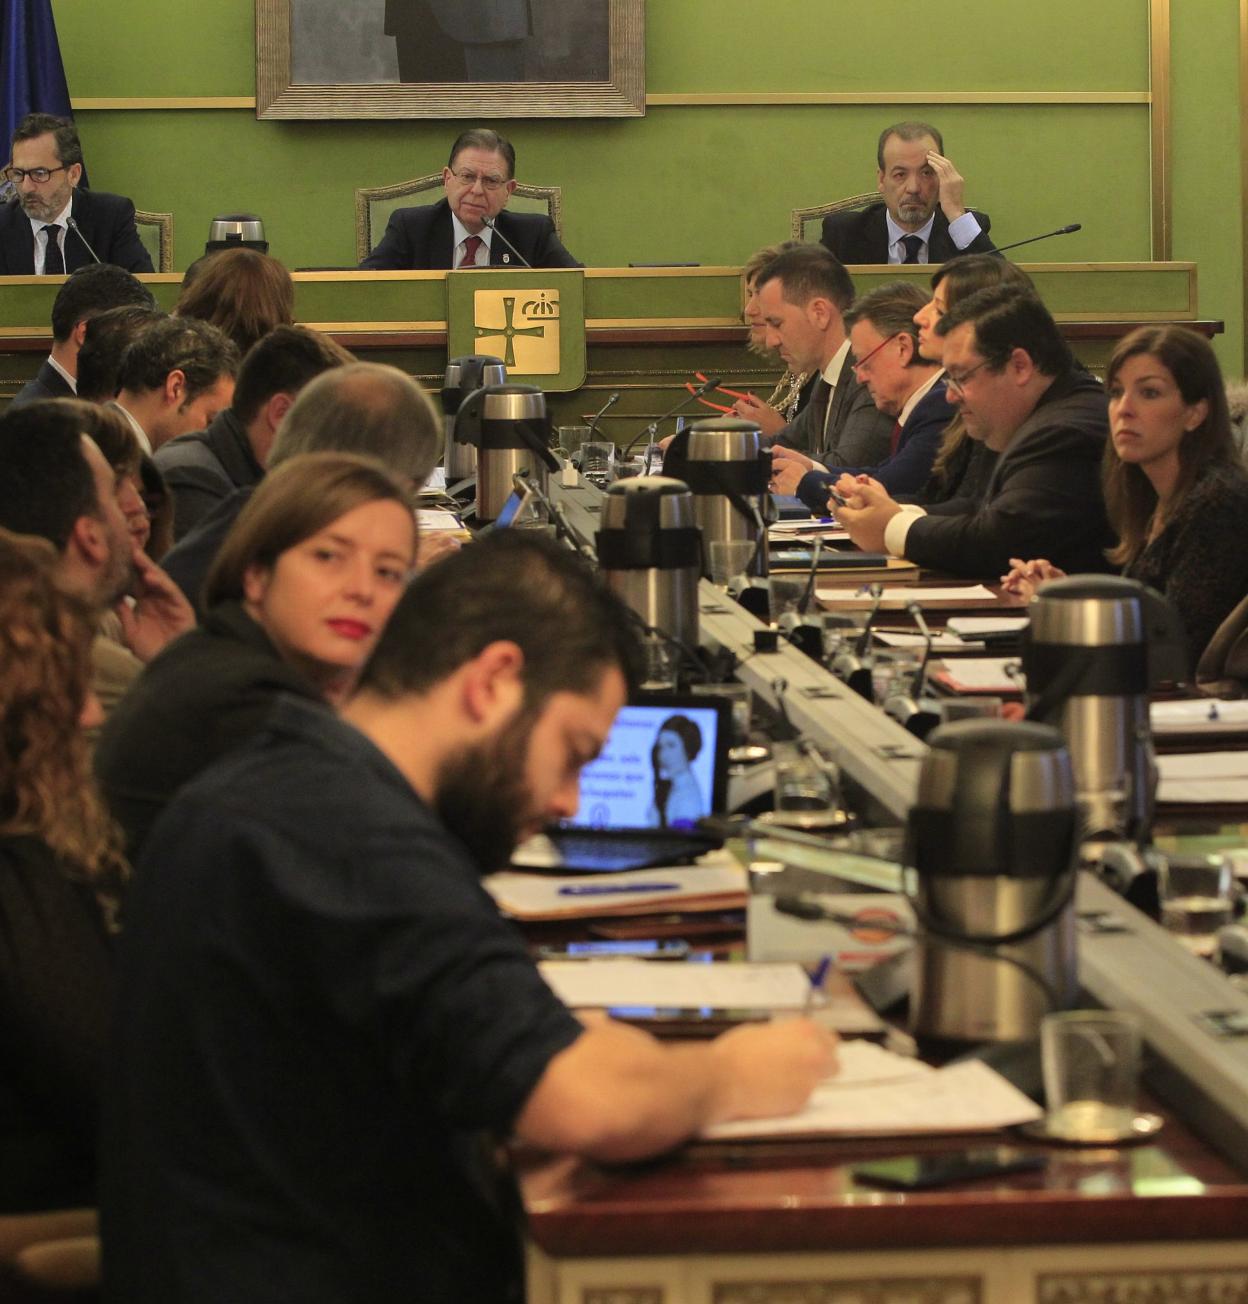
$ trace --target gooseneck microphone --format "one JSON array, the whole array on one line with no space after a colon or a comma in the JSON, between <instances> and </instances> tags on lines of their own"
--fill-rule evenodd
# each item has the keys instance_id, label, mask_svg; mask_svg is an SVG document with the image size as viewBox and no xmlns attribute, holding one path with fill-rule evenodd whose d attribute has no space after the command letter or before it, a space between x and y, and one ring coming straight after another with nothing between
<instances>
[{"instance_id":1,"label":"gooseneck microphone","mask_svg":"<svg viewBox=\"0 0 1248 1304\"><path fill-rule=\"evenodd\" d=\"M603 405L589 420L587 424L589 429L593 434L597 435L599 421L611 407L615 405L621 398L621 391L614 391L607 399Z\"/></svg>"},{"instance_id":2,"label":"gooseneck microphone","mask_svg":"<svg viewBox=\"0 0 1248 1304\"><path fill-rule=\"evenodd\" d=\"M67 220L67 225L68 229L76 234L96 264L103 262L101 260L83 234L75 218L71 215Z\"/></svg>"},{"instance_id":3,"label":"gooseneck microphone","mask_svg":"<svg viewBox=\"0 0 1248 1304\"><path fill-rule=\"evenodd\" d=\"M1082 229L1082 223L1072 223L1056 230L996 248L991 252L1003 256L1005 251L1050 238L1078 232Z\"/></svg>"},{"instance_id":4,"label":"gooseneck microphone","mask_svg":"<svg viewBox=\"0 0 1248 1304\"><path fill-rule=\"evenodd\" d=\"M517 258L524 268L532 270L532 266L508 238L496 226L494 218L486 217L482 224L492 231Z\"/></svg>"},{"instance_id":5,"label":"gooseneck microphone","mask_svg":"<svg viewBox=\"0 0 1248 1304\"><path fill-rule=\"evenodd\" d=\"M649 442L653 443L655 434L663 421L676 414L719 385L722 377L713 377L689 393L667 412L658 417L642 430L625 448L621 456L621 460L626 460L633 449L644 438L649 438Z\"/></svg>"}]
</instances>

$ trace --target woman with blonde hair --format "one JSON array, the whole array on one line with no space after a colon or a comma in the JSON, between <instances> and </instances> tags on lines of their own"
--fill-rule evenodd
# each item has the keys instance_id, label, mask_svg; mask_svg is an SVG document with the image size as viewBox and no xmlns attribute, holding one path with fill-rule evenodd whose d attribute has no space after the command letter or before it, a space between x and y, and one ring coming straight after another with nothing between
<instances>
[{"instance_id":1,"label":"woman with blonde hair","mask_svg":"<svg viewBox=\"0 0 1248 1304\"><path fill-rule=\"evenodd\" d=\"M96 766L106 798L126 833L128 853L135 861L151 826L174 793L215 760L246 742L263 724L277 697L286 692L334 706L348 695L410 577L416 552L416 523L404 490L379 462L350 454L316 453L294 456L268 473L246 505L224 543L206 583L201 626L174 642L152 661L111 716L97 747Z\"/></svg>"},{"instance_id":2,"label":"woman with blonde hair","mask_svg":"<svg viewBox=\"0 0 1248 1304\"><path fill-rule=\"evenodd\" d=\"M29 1211L92 1203L101 1070L113 990L112 934L125 873L119 837L95 791L82 728L99 720L99 706L90 691L92 619L86 606L56 586L56 550L46 542L0 530L0 855L0 1183L0 1210Z\"/></svg>"}]
</instances>

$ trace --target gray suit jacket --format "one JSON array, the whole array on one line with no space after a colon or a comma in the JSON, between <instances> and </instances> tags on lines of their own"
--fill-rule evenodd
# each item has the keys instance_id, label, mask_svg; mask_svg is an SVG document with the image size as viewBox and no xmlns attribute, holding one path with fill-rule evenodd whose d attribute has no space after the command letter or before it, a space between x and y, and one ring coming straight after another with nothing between
<instances>
[{"instance_id":1,"label":"gray suit jacket","mask_svg":"<svg viewBox=\"0 0 1248 1304\"><path fill-rule=\"evenodd\" d=\"M852 367L852 355L848 353L831 399L831 411L824 426L828 387L821 377L818 381L810 401L776 438L776 442L803 452L830 466L874 465L887 458L894 420L877 409L866 386L858 382Z\"/></svg>"}]
</instances>

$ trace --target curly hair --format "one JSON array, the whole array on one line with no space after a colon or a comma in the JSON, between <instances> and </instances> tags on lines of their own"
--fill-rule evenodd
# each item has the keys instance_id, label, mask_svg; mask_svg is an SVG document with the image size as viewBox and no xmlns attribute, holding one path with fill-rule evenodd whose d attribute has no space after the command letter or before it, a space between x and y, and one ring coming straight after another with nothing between
<instances>
[{"instance_id":1,"label":"curly hair","mask_svg":"<svg viewBox=\"0 0 1248 1304\"><path fill-rule=\"evenodd\" d=\"M93 625L87 606L55 585L57 554L48 542L0 530L0 834L37 837L63 862L70 874L90 883L104 901L114 897L125 875L120 835L97 796L80 719L90 686Z\"/></svg>"}]
</instances>

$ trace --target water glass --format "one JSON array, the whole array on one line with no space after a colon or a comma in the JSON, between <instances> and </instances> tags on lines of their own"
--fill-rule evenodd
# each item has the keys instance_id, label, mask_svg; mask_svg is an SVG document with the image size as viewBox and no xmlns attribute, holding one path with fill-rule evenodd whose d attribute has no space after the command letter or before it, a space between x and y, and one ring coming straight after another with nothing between
<instances>
[{"instance_id":1,"label":"water glass","mask_svg":"<svg viewBox=\"0 0 1248 1304\"><path fill-rule=\"evenodd\" d=\"M726 588L732 579L749 571L756 552L755 542L748 540L710 540L708 547L708 558L711 581L718 586Z\"/></svg>"},{"instance_id":2,"label":"water glass","mask_svg":"<svg viewBox=\"0 0 1248 1304\"><path fill-rule=\"evenodd\" d=\"M1080 1143L1110 1143L1131 1135L1135 1116L1141 1040L1138 1020L1130 1013L1111 1011L1070 1011L1045 1016L1041 1028L1042 1067L1047 1107L1047 1128L1053 1136Z\"/></svg>"},{"instance_id":3,"label":"water glass","mask_svg":"<svg viewBox=\"0 0 1248 1304\"><path fill-rule=\"evenodd\" d=\"M753 697L752 691L748 685L733 682L729 683L693 685L691 690L694 695L713 697L729 701L731 707L732 747L741 746L748 742L751 730Z\"/></svg>"},{"instance_id":4,"label":"water glass","mask_svg":"<svg viewBox=\"0 0 1248 1304\"><path fill-rule=\"evenodd\" d=\"M674 692L678 686L680 663L680 649L669 640L650 634L645 640L643 649L644 659L644 677L640 686L643 692L653 693Z\"/></svg>"},{"instance_id":5,"label":"water glass","mask_svg":"<svg viewBox=\"0 0 1248 1304\"><path fill-rule=\"evenodd\" d=\"M590 440L583 443L581 470L583 476L592 482L604 487L611 481L616 457L616 447L613 442L607 441Z\"/></svg>"},{"instance_id":6,"label":"water glass","mask_svg":"<svg viewBox=\"0 0 1248 1304\"><path fill-rule=\"evenodd\" d=\"M787 827L812 832L825 831L844 823L840 806L840 778L837 766L817 753L813 747L781 742L773 747L774 769L774 809L770 817L771 822Z\"/></svg>"},{"instance_id":7,"label":"water glass","mask_svg":"<svg viewBox=\"0 0 1248 1304\"><path fill-rule=\"evenodd\" d=\"M867 613L856 613L824 613L822 620L822 650L824 665L829 665L842 650L855 651L867 626Z\"/></svg>"},{"instance_id":8,"label":"water glass","mask_svg":"<svg viewBox=\"0 0 1248 1304\"><path fill-rule=\"evenodd\" d=\"M557 443L559 449L567 459L572 459L581 449L586 441L590 439L592 432L588 425L568 425L558 427L556 431Z\"/></svg>"},{"instance_id":9,"label":"water glass","mask_svg":"<svg viewBox=\"0 0 1248 1304\"><path fill-rule=\"evenodd\" d=\"M779 575L769 577L769 620L773 626L778 625L782 616L791 612L797 612L810 582L807 575Z\"/></svg>"},{"instance_id":10,"label":"water glass","mask_svg":"<svg viewBox=\"0 0 1248 1304\"><path fill-rule=\"evenodd\" d=\"M1167 856L1159 868L1159 890L1162 924L1182 945L1196 955L1210 957L1216 949L1217 930L1233 921L1237 892L1231 861L1224 855Z\"/></svg>"},{"instance_id":11,"label":"water glass","mask_svg":"<svg viewBox=\"0 0 1248 1304\"><path fill-rule=\"evenodd\" d=\"M923 658L923 649L910 647L899 648L879 647L871 653L871 671L873 700L878 705L883 705L890 697L908 695L915 689L915 679Z\"/></svg>"}]
</instances>

